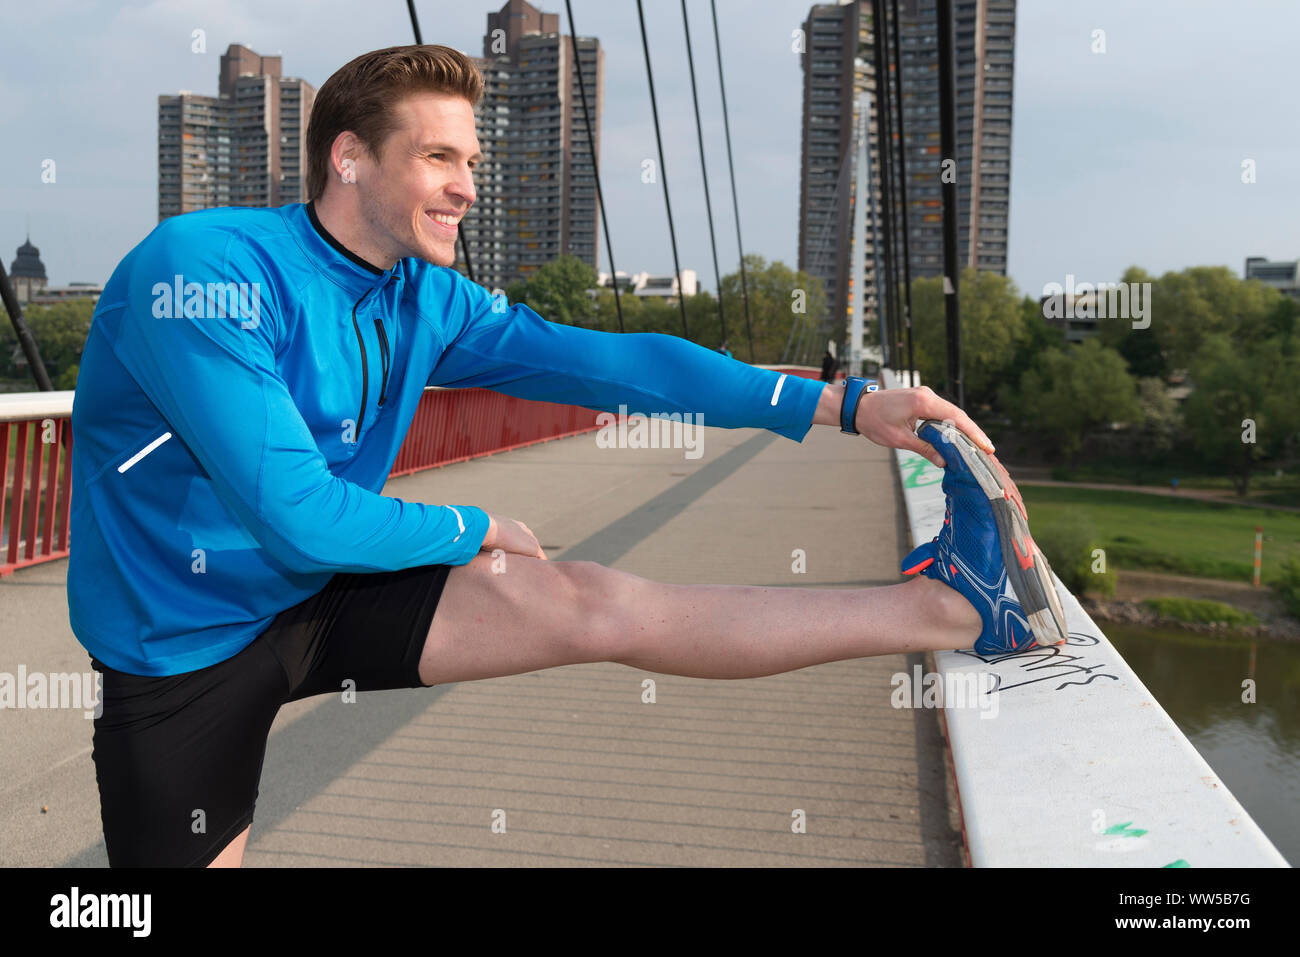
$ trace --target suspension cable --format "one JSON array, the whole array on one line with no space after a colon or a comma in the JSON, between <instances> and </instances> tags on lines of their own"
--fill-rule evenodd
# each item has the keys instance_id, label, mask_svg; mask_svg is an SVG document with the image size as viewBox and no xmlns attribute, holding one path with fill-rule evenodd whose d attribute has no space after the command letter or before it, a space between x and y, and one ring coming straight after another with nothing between
<instances>
[{"instance_id":1,"label":"suspension cable","mask_svg":"<svg viewBox=\"0 0 1300 957\"><path fill-rule=\"evenodd\" d=\"M906 366L908 373L908 386L913 385L914 357L912 337L912 311L910 257L910 237L908 215L908 193L903 99L902 95L903 75L903 63L901 54L898 0L891 0L893 50L897 73L896 81L894 85L898 127L899 184L901 205L901 240L903 259L903 286L905 297L904 319L906 338Z\"/></svg>"},{"instance_id":2,"label":"suspension cable","mask_svg":"<svg viewBox=\"0 0 1300 957\"><path fill-rule=\"evenodd\" d=\"M713 262L715 269L715 280L717 284L717 301L721 330L721 342L725 344L727 340L726 324L721 287L721 276L717 253L716 241L707 173L707 167L693 58L693 53L685 0L681 0L681 7L688 58L688 69L691 83L698 142L702 172L702 177Z\"/></svg>"},{"instance_id":3,"label":"suspension cable","mask_svg":"<svg viewBox=\"0 0 1300 957\"><path fill-rule=\"evenodd\" d=\"M608 224L599 173L589 108L587 100L571 5L571 0L565 0L570 27L571 43L581 97L582 108L594 176L601 221L610 264L611 283L613 287L619 323L619 332L625 332L624 320Z\"/></svg>"},{"instance_id":4,"label":"suspension cable","mask_svg":"<svg viewBox=\"0 0 1300 957\"><path fill-rule=\"evenodd\" d=\"M471 282L475 281L474 272L468 246L464 237L464 228L458 228L458 240L461 253L466 265L467 277ZM414 0L407 0L407 6L412 25L416 45L423 45L422 37L417 15L414 5ZM462 227L464 224L462 219Z\"/></svg>"},{"instance_id":5,"label":"suspension cable","mask_svg":"<svg viewBox=\"0 0 1300 957\"><path fill-rule=\"evenodd\" d=\"M665 165L656 96L654 91L653 76L644 18L642 0L637 0L637 9L650 93L653 119L658 150L659 162L659 173L662 179L674 262L678 284L678 297L683 327L683 337L690 339L685 308L685 296L679 260Z\"/></svg>"},{"instance_id":6,"label":"suspension cable","mask_svg":"<svg viewBox=\"0 0 1300 957\"><path fill-rule=\"evenodd\" d=\"M754 352L752 327L747 289L747 280L734 171L728 109L727 104L715 0L710 0L711 5L721 96L734 213L740 261L740 269L745 317L751 364L756 361Z\"/></svg>"}]
</instances>

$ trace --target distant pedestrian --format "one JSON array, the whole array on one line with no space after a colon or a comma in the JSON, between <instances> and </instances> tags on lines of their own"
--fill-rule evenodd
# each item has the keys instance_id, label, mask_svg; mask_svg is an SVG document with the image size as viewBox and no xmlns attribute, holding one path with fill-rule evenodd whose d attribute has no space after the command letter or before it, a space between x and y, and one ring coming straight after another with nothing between
<instances>
[{"instance_id":1,"label":"distant pedestrian","mask_svg":"<svg viewBox=\"0 0 1300 957\"><path fill-rule=\"evenodd\" d=\"M717 351L729 358L735 358L729 349L727 341L724 340L721 344Z\"/></svg>"},{"instance_id":2,"label":"distant pedestrian","mask_svg":"<svg viewBox=\"0 0 1300 957\"><path fill-rule=\"evenodd\" d=\"M833 382L835 378L837 362L835 357L828 349L824 354L821 365L821 381L828 382Z\"/></svg>"}]
</instances>

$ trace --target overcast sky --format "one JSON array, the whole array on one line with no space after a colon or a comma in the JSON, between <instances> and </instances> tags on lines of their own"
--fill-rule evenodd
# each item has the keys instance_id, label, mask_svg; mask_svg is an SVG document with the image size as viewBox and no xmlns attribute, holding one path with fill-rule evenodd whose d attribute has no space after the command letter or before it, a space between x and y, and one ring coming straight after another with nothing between
<instances>
[{"instance_id":1,"label":"overcast sky","mask_svg":"<svg viewBox=\"0 0 1300 957\"><path fill-rule=\"evenodd\" d=\"M1224 264L1241 273L1244 257L1300 258L1300 130L1294 102L1300 79L1300 3L1284 0L1020 0L1017 13L1009 272L1022 291L1037 295L1048 282L1114 280L1131 263L1157 273L1199 264ZM412 41L404 0L162 0L116 3L81 0L4 1L0 8L0 249L7 268L29 222L52 284L106 281L119 259L157 224L157 95L184 89L215 95L220 54L234 41L283 58L284 72L320 86L334 69L366 50ZM795 265L801 74L790 40L811 5L790 0L718 0L745 249ZM634 0L573 0L579 34L599 37L606 54L604 137L600 162L618 268L671 273L672 261L662 191L640 182L641 161L656 152ZM682 264L715 289L679 3L649 3L646 11ZM738 265L708 2L688 0L722 270ZM479 54L491 2L417 0L424 39ZM206 30L207 53L190 52L194 29ZM56 183L41 183L42 162L56 160ZM1105 30L1105 54L1092 53L1093 30ZM1242 162L1254 160L1256 183L1242 183ZM562 1L538 4L563 15Z\"/></svg>"}]
</instances>

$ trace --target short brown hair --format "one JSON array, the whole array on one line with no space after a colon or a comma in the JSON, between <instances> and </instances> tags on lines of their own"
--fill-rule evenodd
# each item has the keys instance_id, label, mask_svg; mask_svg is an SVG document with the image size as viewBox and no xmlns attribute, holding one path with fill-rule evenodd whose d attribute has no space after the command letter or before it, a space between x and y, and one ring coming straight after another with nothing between
<instances>
[{"instance_id":1,"label":"short brown hair","mask_svg":"<svg viewBox=\"0 0 1300 957\"><path fill-rule=\"evenodd\" d=\"M306 134L308 199L315 200L323 195L330 171L330 155L333 142L341 132L352 131L377 160L385 140L398 126L393 107L405 95L416 92L444 93L463 97L476 107L483 93L483 80L475 64L463 53L442 45L407 45L372 51L352 60L329 77L315 96Z\"/></svg>"}]
</instances>

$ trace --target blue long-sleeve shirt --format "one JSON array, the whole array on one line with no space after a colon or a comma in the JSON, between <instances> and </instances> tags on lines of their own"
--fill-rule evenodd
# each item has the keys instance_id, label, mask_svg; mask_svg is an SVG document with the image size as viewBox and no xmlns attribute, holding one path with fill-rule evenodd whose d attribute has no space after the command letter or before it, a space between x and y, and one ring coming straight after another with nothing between
<instances>
[{"instance_id":1,"label":"blue long-sleeve shirt","mask_svg":"<svg viewBox=\"0 0 1300 957\"><path fill-rule=\"evenodd\" d=\"M67 591L72 629L87 651L111 668L141 675L174 675L223 661L249 644L279 613L321 590L334 573L386 571L427 564L465 565L480 551L490 520L476 505L409 502L380 494L426 386L483 387L522 398L574 404L605 411L700 413L708 426L766 428L799 442L807 432L824 384L749 366L673 336L657 334L610 334L548 322L524 305L509 306L452 270L407 257L383 272L349 253L320 226L309 206L297 204L274 209L221 208L165 220L120 262L99 300L82 358L73 411L73 494Z\"/></svg>"}]
</instances>

